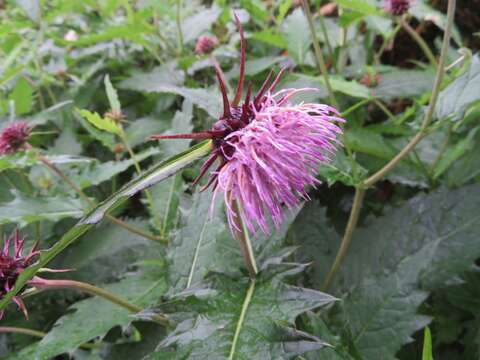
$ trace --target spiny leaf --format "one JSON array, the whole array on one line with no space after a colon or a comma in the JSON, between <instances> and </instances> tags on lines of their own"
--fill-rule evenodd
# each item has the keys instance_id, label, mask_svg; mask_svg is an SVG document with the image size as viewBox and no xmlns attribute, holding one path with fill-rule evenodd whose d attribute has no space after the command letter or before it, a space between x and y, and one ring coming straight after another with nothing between
<instances>
[{"instance_id":1,"label":"spiny leaf","mask_svg":"<svg viewBox=\"0 0 480 360\"><path fill-rule=\"evenodd\" d=\"M51 197L33 197L17 191L13 191L14 199L7 203L0 204L0 224L17 223L23 226L33 222L42 221L57 221L64 218L78 218L83 217L85 205L81 200L73 198L58 195Z\"/></svg>"},{"instance_id":2,"label":"spiny leaf","mask_svg":"<svg viewBox=\"0 0 480 360\"><path fill-rule=\"evenodd\" d=\"M184 311L194 312L193 317L187 317L161 344L157 352L147 359L162 358L162 354L174 345L178 346L179 353L173 358L182 359L181 353L188 353L189 358L202 359L220 358L239 359L256 359L275 358L290 359L299 354L322 347L324 343L319 339L305 333L296 332L287 326L292 326L297 316L306 311L332 303L335 299L329 295L313 290L287 285L280 280L289 272L281 273L272 278L265 275L251 282L246 278L233 278L219 274L213 276L209 279L207 288L192 290L184 295Z\"/></svg>"},{"instance_id":3,"label":"spiny leaf","mask_svg":"<svg viewBox=\"0 0 480 360\"><path fill-rule=\"evenodd\" d=\"M101 130L103 130L109 133L121 136L121 130L118 124L112 119L108 117L102 117L96 112L93 113L87 110L83 109L84 110L78 110L79 114L89 122L96 127Z\"/></svg>"},{"instance_id":4,"label":"spiny leaf","mask_svg":"<svg viewBox=\"0 0 480 360\"><path fill-rule=\"evenodd\" d=\"M75 303L71 308L74 312L65 315L56 321L49 333L41 340L37 347L35 360L47 360L58 355L75 349L82 344L96 337L103 337L113 326L125 326L132 321L129 311L101 298L95 297ZM118 283L107 286L107 290L140 307L146 307L156 303L165 290L165 280L156 272L152 274L140 274L127 277Z\"/></svg>"}]
</instances>

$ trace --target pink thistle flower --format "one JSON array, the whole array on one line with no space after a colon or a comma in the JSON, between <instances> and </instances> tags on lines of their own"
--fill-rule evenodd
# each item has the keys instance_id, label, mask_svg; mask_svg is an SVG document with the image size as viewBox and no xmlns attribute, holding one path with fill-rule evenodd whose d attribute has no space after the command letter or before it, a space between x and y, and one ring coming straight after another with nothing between
<instances>
[{"instance_id":1,"label":"pink thistle flower","mask_svg":"<svg viewBox=\"0 0 480 360\"><path fill-rule=\"evenodd\" d=\"M399 16L405 14L409 9L411 5L413 0L385 0L384 8L386 12L388 12L392 14L392 15Z\"/></svg>"},{"instance_id":2,"label":"pink thistle flower","mask_svg":"<svg viewBox=\"0 0 480 360\"><path fill-rule=\"evenodd\" d=\"M197 41L195 48L195 53L199 55L201 55L209 53L215 49L218 45L219 44L218 40L216 36L203 35L198 38Z\"/></svg>"},{"instance_id":3,"label":"pink thistle flower","mask_svg":"<svg viewBox=\"0 0 480 360\"><path fill-rule=\"evenodd\" d=\"M18 277L28 266L32 265L36 256L40 254L35 245L26 256L23 253L25 241L20 235L18 228L11 236L5 238L3 248L0 252L0 298L1 298L12 289ZM14 296L12 299L24 314L27 319L28 315L25 305L20 297ZM3 316L4 312L3 309L0 313L0 320ZM10 248L13 243L13 252Z\"/></svg>"},{"instance_id":4,"label":"pink thistle flower","mask_svg":"<svg viewBox=\"0 0 480 360\"><path fill-rule=\"evenodd\" d=\"M30 134L30 128L26 121L16 121L6 126L0 133L0 155L4 155L16 153L18 151L23 148Z\"/></svg>"},{"instance_id":5,"label":"pink thistle flower","mask_svg":"<svg viewBox=\"0 0 480 360\"><path fill-rule=\"evenodd\" d=\"M238 200L241 205L243 218L250 231L255 232L257 226L265 233L269 233L268 222L270 218L277 228L283 220L283 207L292 208L299 205L301 199L309 199L305 187L320 183L315 177L318 166L329 161L335 150L341 130L335 123L345 121L340 119L337 110L327 105L317 104L290 104L290 98L299 93L316 89L287 89L273 93L285 69L282 69L272 82L273 72L269 74L256 96L251 97L251 84L247 85L246 95L243 104L239 106L243 88L245 68L245 44L243 30L237 17L235 17L240 32L241 46L240 75L234 99L230 102L228 98L224 81L218 64L213 62L223 99L223 114L210 130L196 133L171 135L154 135L150 139L212 139L214 147L212 153L201 167L199 176L194 180L193 185L197 184L213 164L219 159L218 167L210 173L210 178L200 191L212 186L214 196L223 191L227 210L227 216L232 233L238 230L235 220L236 214L233 207L233 201Z\"/></svg>"}]
</instances>

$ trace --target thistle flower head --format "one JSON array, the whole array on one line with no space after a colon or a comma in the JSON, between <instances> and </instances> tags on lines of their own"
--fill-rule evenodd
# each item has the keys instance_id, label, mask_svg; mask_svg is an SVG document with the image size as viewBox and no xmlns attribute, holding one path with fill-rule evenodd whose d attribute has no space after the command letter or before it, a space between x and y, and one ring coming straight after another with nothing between
<instances>
[{"instance_id":1,"label":"thistle flower head","mask_svg":"<svg viewBox=\"0 0 480 360\"><path fill-rule=\"evenodd\" d=\"M227 95L225 82L218 64L213 61L223 100L223 114L210 130L189 134L167 135L153 135L151 139L187 138L192 139L213 139L214 149L210 156L201 167L199 176L194 180L193 185L197 183L214 163L218 160L217 168L210 173L209 179L200 191L212 186L215 195L223 191L227 210L227 215L232 232L237 228L233 201L240 201L244 222L253 233L258 226L264 233L269 233L268 224L270 218L277 227L281 224L283 217L283 207L292 208L298 205L302 199L308 199L305 186L318 184L315 174L319 165L329 161L329 157L334 154L338 136L342 131L334 122L341 121L336 110L330 106L318 104L305 104L293 105L290 101L293 96L299 93L316 89L289 89L273 92L285 69L281 70L273 80L273 72L271 72L255 96L251 95L251 84L248 84L244 101L240 104L244 82L245 64L245 44L243 30L237 17L235 17L240 32L241 46L240 74L235 96L230 103Z\"/></svg>"},{"instance_id":2,"label":"thistle flower head","mask_svg":"<svg viewBox=\"0 0 480 360\"><path fill-rule=\"evenodd\" d=\"M29 266L34 262L35 258L39 253L35 246L30 250L28 254L23 254L25 241L20 235L18 228L8 237L4 239L3 249L0 252L0 299L8 292L12 289L19 275ZM25 306L21 298L15 295L12 300L15 302L25 315L25 317L29 317ZM3 316L3 311L0 311L0 320Z\"/></svg>"},{"instance_id":3,"label":"thistle flower head","mask_svg":"<svg viewBox=\"0 0 480 360\"><path fill-rule=\"evenodd\" d=\"M405 14L409 9L412 3L412 0L385 0L384 8L386 12L388 12L392 14L392 15L399 16Z\"/></svg>"},{"instance_id":4,"label":"thistle flower head","mask_svg":"<svg viewBox=\"0 0 480 360\"><path fill-rule=\"evenodd\" d=\"M218 45L218 40L216 36L202 35L197 40L195 48L195 53L199 55L207 54L214 50Z\"/></svg>"},{"instance_id":5,"label":"thistle flower head","mask_svg":"<svg viewBox=\"0 0 480 360\"><path fill-rule=\"evenodd\" d=\"M22 149L26 142L30 134L30 128L25 121L16 121L6 126L0 133L0 155L12 154Z\"/></svg>"}]
</instances>

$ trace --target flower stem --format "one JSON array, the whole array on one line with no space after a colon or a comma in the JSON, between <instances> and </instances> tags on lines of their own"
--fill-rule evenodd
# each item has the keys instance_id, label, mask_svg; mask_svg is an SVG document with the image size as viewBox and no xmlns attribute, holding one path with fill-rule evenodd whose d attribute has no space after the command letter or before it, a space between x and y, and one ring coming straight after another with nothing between
<instances>
[{"instance_id":1,"label":"flower stem","mask_svg":"<svg viewBox=\"0 0 480 360\"><path fill-rule=\"evenodd\" d=\"M309 6L308 0L302 0L304 10L307 20L311 34L315 55L319 72L323 75L324 80L329 96L330 101L332 106L339 107L337 102L332 88L329 79L328 71L326 65L324 57L319 45L315 29L314 27L312 15Z\"/></svg>"},{"instance_id":2,"label":"flower stem","mask_svg":"<svg viewBox=\"0 0 480 360\"><path fill-rule=\"evenodd\" d=\"M447 24L445 30L441 52L429 105L427 112L423 120L419 131L400 152L381 169L356 187L355 199L352 207L347 225L340 247L330 271L325 281L323 288L324 291L328 289L343 259L347 253L359 216L361 209L365 192L365 188L373 186L376 182L380 180L400 162L418 143L425 135L428 127L432 119L445 70L445 65L451 33L456 4L456 0L449 0L447 14Z\"/></svg>"},{"instance_id":3,"label":"flower stem","mask_svg":"<svg viewBox=\"0 0 480 360\"><path fill-rule=\"evenodd\" d=\"M14 333L27 335L35 337L44 338L47 334L47 333L40 331L30 329L26 328L18 327L0 326L0 333ZM87 343L80 345L80 348L87 349L94 349L98 347L97 344L94 344Z\"/></svg>"},{"instance_id":4,"label":"flower stem","mask_svg":"<svg viewBox=\"0 0 480 360\"><path fill-rule=\"evenodd\" d=\"M258 272L258 270L255 259L249 235L248 230L243 220L242 215L241 206L238 200L234 200L231 205L233 210L237 214L234 218L235 224L237 229L234 229L235 236L239 243L241 251L245 261L245 263L251 279L255 278Z\"/></svg>"},{"instance_id":5,"label":"flower stem","mask_svg":"<svg viewBox=\"0 0 480 360\"><path fill-rule=\"evenodd\" d=\"M255 279L251 279L250 284L248 289L244 300L239 318L235 331L229 355L228 360L233 360L234 358L236 347L246 314L252 298L254 292L255 286Z\"/></svg>"},{"instance_id":6,"label":"flower stem","mask_svg":"<svg viewBox=\"0 0 480 360\"><path fill-rule=\"evenodd\" d=\"M75 289L93 295L101 297L133 313L138 313L144 310L143 309L129 302L106 290L87 283L71 280L52 280L35 278L29 282L29 284L41 290L52 289ZM169 322L166 316L154 314L151 317L153 321L165 326L169 326Z\"/></svg>"},{"instance_id":7,"label":"flower stem","mask_svg":"<svg viewBox=\"0 0 480 360\"><path fill-rule=\"evenodd\" d=\"M329 287L332 281L334 276L347 253L352 237L354 231L357 224L360 213L362 206L365 193L365 189L359 185L355 190L355 194L353 203L352 207L345 232L341 242L340 246L333 264L327 276L323 286L323 291L326 291Z\"/></svg>"},{"instance_id":8,"label":"flower stem","mask_svg":"<svg viewBox=\"0 0 480 360\"><path fill-rule=\"evenodd\" d=\"M74 183L56 166L48 159L41 154L37 154L37 158L55 174L61 178L68 185L83 199L91 206L95 206L95 203ZM136 227L126 223L123 221L111 215L107 214L106 218L113 223L120 226L133 233L153 241L162 242L166 241L161 237L156 236Z\"/></svg>"},{"instance_id":9,"label":"flower stem","mask_svg":"<svg viewBox=\"0 0 480 360\"><path fill-rule=\"evenodd\" d=\"M176 20L177 32L178 40L177 38L178 44L178 50L180 56L183 52L183 32L181 26L181 12L182 0L176 0Z\"/></svg>"},{"instance_id":10,"label":"flower stem","mask_svg":"<svg viewBox=\"0 0 480 360\"><path fill-rule=\"evenodd\" d=\"M404 30L408 33L421 49L431 64L435 68L439 67L435 57L429 47L423 39L409 24L404 17L399 20L400 24Z\"/></svg>"},{"instance_id":11,"label":"flower stem","mask_svg":"<svg viewBox=\"0 0 480 360\"><path fill-rule=\"evenodd\" d=\"M447 14L447 24L445 30L440 57L434 82L427 112L423 120L419 131L400 152L381 169L364 181L365 186L369 187L373 185L395 167L421 140L427 134L427 129L432 119L440 90L441 85L445 70L445 66L452 29L456 3L456 0L449 0Z\"/></svg>"}]
</instances>

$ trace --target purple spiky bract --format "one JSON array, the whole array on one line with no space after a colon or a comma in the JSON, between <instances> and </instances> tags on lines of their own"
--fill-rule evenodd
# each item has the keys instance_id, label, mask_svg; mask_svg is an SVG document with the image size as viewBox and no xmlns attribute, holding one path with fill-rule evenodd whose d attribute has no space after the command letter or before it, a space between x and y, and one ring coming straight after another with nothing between
<instances>
[{"instance_id":1,"label":"purple spiky bract","mask_svg":"<svg viewBox=\"0 0 480 360\"><path fill-rule=\"evenodd\" d=\"M385 0L384 7L385 11L391 13L392 15L399 16L405 14L409 9L412 4L412 0Z\"/></svg>"},{"instance_id":2,"label":"purple spiky bract","mask_svg":"<svg viewBox=\"0 0 480 360\"><path fill-rule=\"evenodd\" d=\"M26 121L15 121L5 127L0 133L0 155L12 154L20 150L25 144L30 134L30 128Z\"/></svg>"},{"instance_id":3,"label":"purple spiky bract","mask_svg":"<svg viewBox=\"0 0 480 360\"><path fill-rule=\"evenodd\" d=\"M18 228L8 237L4 239L3 249L0 252L0 299L8 292L12 289L19 275L29 266L33 263L35 258L39 253L34 246L29 252L28 254L23 254L25 241L20 235ZM28 314L25 306L21 298L15 295L12 299L22 311L28 319ZM0 320L3 316L3 311L0 311Z\"/></svg>"},{"instance_id":4,"label":"purple spiky bract","mask_svg":"<svg viewBox=\"0 0 480 360\"><path fill-rule=\"evenodd\" d=\"M225 154L226 164L218 173L218 186L215 191L224 193L230 227L235 228L235 214L230 205L233 200L239 200L242 206L243 218L250 231L255 232L258 226L265 233L269 233L269 217L275 226L279 227L283 219L283 204L288 208L297 207L302 199L309 199L305 188L310 185L314 186L319 183L315 176L320 165L329 162L330 158L334 155L341 129L335 122L343 121L335 109L327 105L315 104L304 104L294 105L289 102L290 96L312 89L286 89L273 94L267 94L259 109L254 109L254 118L247 126L228 135L225 140L234 150L231 156Z\"/></svg>"}]
</instances>

